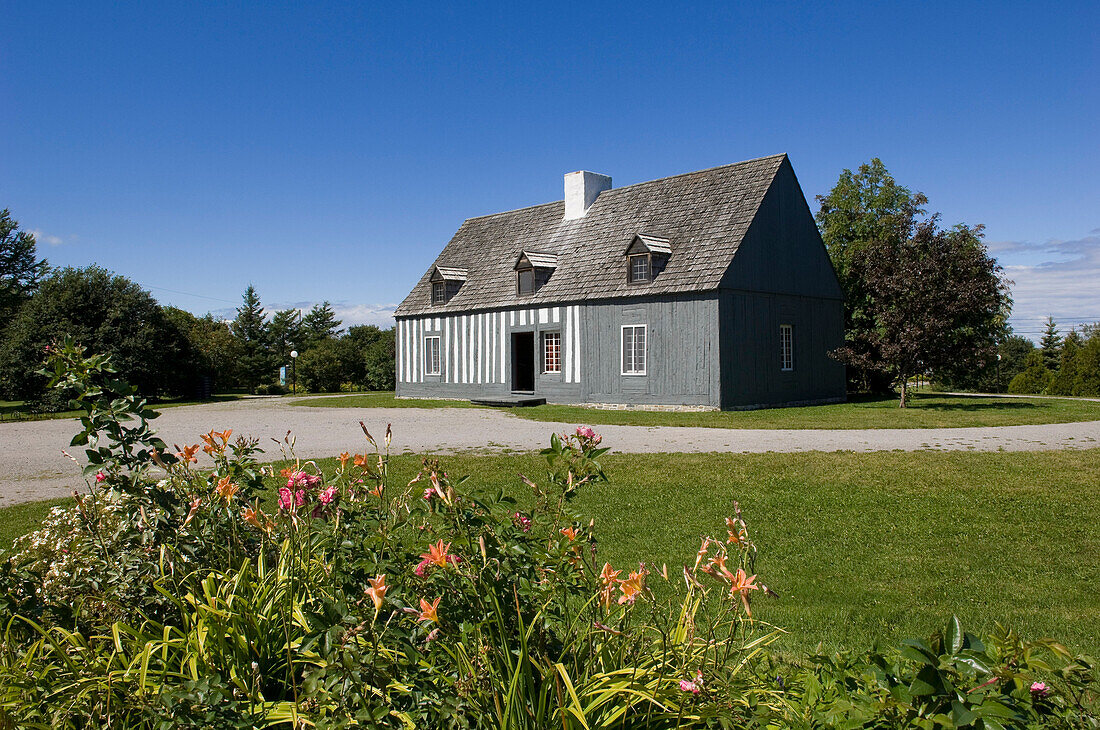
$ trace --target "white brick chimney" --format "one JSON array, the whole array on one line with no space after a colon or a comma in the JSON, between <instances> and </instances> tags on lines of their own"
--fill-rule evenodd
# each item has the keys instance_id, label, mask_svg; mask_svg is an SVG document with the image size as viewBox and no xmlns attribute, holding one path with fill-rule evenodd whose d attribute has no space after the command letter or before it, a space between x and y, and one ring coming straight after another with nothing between
<instances>
[{"instance_id":1,"label":"white brick chimney","mask_svg":"<svg viewBox=\"0 0 1100 730\"><path fill-rule=\"evenodd\" d=\"M578 171L565 174L564 178L565 200L565 212L564 219L569 220L583 217L601 192L611 189L612 185L612 180L610 176L586 171Z\"/></svg>"}]
</instances>

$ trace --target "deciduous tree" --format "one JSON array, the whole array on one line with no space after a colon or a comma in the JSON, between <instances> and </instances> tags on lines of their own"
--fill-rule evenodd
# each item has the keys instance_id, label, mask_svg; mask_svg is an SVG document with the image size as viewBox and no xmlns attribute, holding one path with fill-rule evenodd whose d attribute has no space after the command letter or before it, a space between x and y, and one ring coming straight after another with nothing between
<instances>
[{"instance_id":1,"label":"deciduous tree","mask_svg":"<svg viewBox=\"0 0 1100 730\"><path fill-rule=\"evenodd\" d=\"M858 262L863 261L865 249L875 243L897 245L911 237L920 217L925 214L926 196L897 183L879 158L874 159L860 166L856 172L845 168L830 193L817 198L820 204L816 220L844 294L846 345L848 351L859 354L858 362L874 362L878 360L875 338L871 336L876 324L869 291ZM856 388L871 391L884 391L888 385L877 368L849 362L849 383Z\"/></svg>"},{"instance_id":2,"label":"deciduous tree","mask_svg":"<svg viewBox=\"0 0 1100 730\"><path fill-rule=\"evenodd\" d=\"M982 368L996 356L996 337L1003 332L1011 301L1000 267L988 254L981 239L982 227L956 226L949 230L938 229L938 217L918 225L912 238L884 237L861 246L851 257L850 271L866 290L866 326L852 333L838 354L849 364L883 373L901 393L901 408L907 405L907 384L912 375L970 363Z\"/></svg>"}]
</instances>

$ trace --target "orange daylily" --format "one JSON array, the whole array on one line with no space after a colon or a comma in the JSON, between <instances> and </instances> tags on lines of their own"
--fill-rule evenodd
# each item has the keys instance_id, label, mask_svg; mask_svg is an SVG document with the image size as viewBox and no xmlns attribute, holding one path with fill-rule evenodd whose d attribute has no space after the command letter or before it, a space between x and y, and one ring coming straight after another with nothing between
<instances>
[{"instance_id":1,"label":"orange daylily","mask_svg":"<svg viewBox=\"0 0 1100 730\"><path fill-rule=\"evenodd\" d=\"M199 437L207 444L202 448L206 453L211 454L216 452L220 454L224 451L229 437L232 433L232 429L228 429L222 432L217 432L212 430L207 434L203 434Z\"/></svg>"},{"instance_id":2,"label":"orange daylily","mask_svg":"<svg viewBox=\"0 0 1100 730\"><path fill-rule=\"evenodd\" d=\"M339 457L339 459L341 466L341 470L345 469L350 458L350 454L347 452L342 452Z\"/></svg>"},{"instance_id":3,"label":"orange daylily","mask_svg":"<svg viewBox=\"0 0 1100 730\"><path fill-rule=\"evenodd\" d=\"M744 523L741 519L735 520L728 517L725 520L727 527L728 535L727 544L739 545L747 541L747 531Z\"/></svg>"},{"instance_id":4,"label":"orange daylily","mask_svg":"<svg viewBox=\"0 0 1100 730\"><path fill-rule=\"evenodd\" d=\"M185 463L196 463L197 459L195 455L200 447L199 443L193 445L184 447L178 451L177 456Z\"/></svg>"},{"instance_id":5,"label":"orange daylily","mask_svg":"<svg viewBox=\"0 0 1100 730\"><path fill-rule=\"evenodd\" d=\"M756 574L748 577L743 569L739 568L736 575L732 575L727 572L731 582L730 597L740 595L746 614L751 617L751 612L749 605L748 592L752 590L757 590L761 587L755 584Z\"/></svg>"},{"instance_id":6,"label":"orange daylily","mask_svg":"<svg viewBox=\"0 0 1100 730\"><path fill-rule=\"evenodd\" d=\"M430 604L424 599L420 597L420 611L417 618L422 621L429 621L439 623L437 611L441 597L437 597L434 602Z\"/></svg>"},{"instance_id":7,"label":"orange daylily","mask_svg":"<svg viewBox=\"0 0 1100 730\"><path fill-rule=\"evenodd\" d=\"M226 476L218 481L216 488L218 495L225 499L227 502L232 499L234 495L239 489L238 485L232 483L230 477Z\"/></svg>"},{"instance_id":8,"label":"orange daylily","mask_svg":"<svg viewBox=\"0 0 1100 730\"><path fill-rule=\"evenodd\" d=\"M433 545L429 545L429 552L419 555L424 560L438 567L445 568L449 560L454 561L454 556L447 555L451 543L444 544L442 538L438 542Z\"/></svg>"},{"instance_id":9,"label":"orange daylily","mask_svg":"<svg viewBox=\"0 0 1100 730\"><path fill-rule=\"evenodd\" d=\"M262 529L263 524L259 518L257 510L253 508L249 507L242 510L242 517L246 523Z\"/></svg>"},{"instance_id":10,"label":"orange daylily","mask_svg":"<svg viewBox=\"0 0 1100 730\"><path fill-rule=\"evenodd\" d=\"M185 526L190 522L197 512L200 506L202 501L201 497L197 497L192 501L190 510L183 523L183 526Z\"/></svg>"},{"instance_id":11,"label":"orange daylily","mask_svg":"<svg viewBox=\"0 0 1100 730\"><path fill-rule=\"evenodd\" d=\"M643 588L646 573L643 569L638 571L632 571L627 579L620 581L620 588L623 594L618 600L618 604L633 604Z\"/></svg>"},{"instance_id":12,"label":"orange daylily","mask_svg":"<svg viewBox=\"0 0 1100 730\"><path fill-rule=\"evenodd\" d=\"M380 610L386 593L389 587L385 585L385 574L380 574L373 579L369 579L370 586L365 592L370 597L374 604L376 613Z\"/></svg>"},{"instance_id":13,"label":"orange daylily","mask_svg":"<svg viewBox=\"0 0 1100 730\"><path fill-rule=\"evenodd\" d=\"M622 572L613 570L609 563L605 563L600 575L600 602L605 611L610 607L612 593L617 580L617 576Z\"/></svg>"},{"instance_id":14,"label":"orange daylily","mask_svg":"<svg viewBox=\"0 0 1100 730\"><path fill-rule=\"evenodd\" d=\"M368 463L368 456L364 454L363 455L357 454L353 456L353 462L356 467L367 468Z\"/></svg>"},{"instance_id":15,"label":"orange daylily","mask_svg":"<svg viewBox=\"0 0 1100 730\"><path fill-rule=\"evenodd\" d=\"M575 529L572 526L561 529L560 532L561 534L567 537L571 541L575 541L577 533Z\"/></svg>"}]
</instances>

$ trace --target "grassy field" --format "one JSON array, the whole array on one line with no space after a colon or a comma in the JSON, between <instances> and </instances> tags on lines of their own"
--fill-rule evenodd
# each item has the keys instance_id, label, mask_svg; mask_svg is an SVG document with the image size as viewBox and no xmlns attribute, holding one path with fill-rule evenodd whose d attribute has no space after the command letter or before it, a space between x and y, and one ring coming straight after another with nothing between
<instances>
[{"instance_id":1,"label":"grassy field","mask_svg":"<svg viewBox=\"0 0 1100 730\"><path fill-rule=\"evenodd\" d=\"M1018 453L827 453L734 455L624 455L604 457L611 483L583 491L575 506L596 519L601 558L623 568L644 560L676 570L694 558L701 534L721 535L734 498L741 502L759 553L759 578L782 595L778 601L758 600L755 615L792 631L783 644L790 649L812 649L819 641L828 647L867 646L874 638L893 643L906 636L927 634L954 613L973 629L987 628L1000 619L1031 637L1053 636L1079 650L1100 653L1100 526L1094 511L1100 500L1100 450ZM527 492L516 476L520 471L538 480L543 462L535 455L450 457L444 461L452 474L471 474L485 488L501 487L526 500ZM0 511L1 539L31 527L46 511L42 505L28 505ZM395 457L393 483L405 483L419 465L415 456Z\"/></svg>"},{"instance_id":2,"label":"grassy field","mask_svg":"<svg viewBox=\"0 0 1100 730\"><path fill-rule=\"evenodd\" d=\"M550 422L655 426L690 426L747 429L856 429L981 427L1100 420L1100 402L1066 399L998 398L975 396L954 396L932 393L916 393L907 409L898 408L896 399L872 398L855 399L846 403L803 407L762 409L750 411L667 412L602 410L573 406L549 405L501 410L522 418ZM473 407L466 401L396 399L391 392L298 401L295 405L323 407L376 408L387 407Z\"/></svg>"}]
</instances>

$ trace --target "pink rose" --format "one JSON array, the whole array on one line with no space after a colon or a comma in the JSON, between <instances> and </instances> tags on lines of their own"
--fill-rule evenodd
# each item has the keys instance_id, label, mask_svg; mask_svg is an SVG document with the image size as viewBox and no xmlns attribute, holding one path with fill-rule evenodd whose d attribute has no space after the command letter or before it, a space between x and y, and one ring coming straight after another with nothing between
<instances>
[{"instance_id":1,"label":"pink rose","mask_svg":"<svg viewBox=\"0 0 1100 730\"><path fill-rule=\"evenodd\" d=\"M1030 691L1036 696L1041 698L1047 696L1050 691L1046 684L1042 682L1035 682L1030 686Z\"/></svg>"},{"instance_id":2,"label":"pink rose","mask_svg":"<svg viewBox=\"0 0 1100 730\"><path fill-rule=\"evenodd\" d=\"M107 477L103 471L98 471L95 477L96 482L99 483L106 481Z\"/></svg>"},{"instance_id":3,"label":"pink rose","mask_svg":"<svg viewBox=\"0 0 1100 730\"><path fill-rule=\"evenodd\" d=\"M596 436L594 430L589 427L578 426L575 434L583 438L590 439Z\"/></svg>"},{"instance_id":4,"label":"pink rose","mask_svg":"<svg viewBox=\"0 0 1100 730\"><path fill-rule=\"evenodd\" d=\"M331 486L320 493L319 498L322 504L327 505L331 503L336 496L337 492L337 488L335 486Z\"/></svg>"},{"instance_id":5,"label":"pink rose","mask_svg":"<svg viewBox=\"0 0 1100 730\"><path fill-rule=\"evenodd\" d=\"M293 506L293 496L289 488L284 487L279 489L279 508L285 510L291 510Z\"/></svg>"},{"instance_id":6,"label":"pink rose","mask_svg":"<svg viewBox=\"0 0 1100 730\"><path fill-rule=\"evenodd\" d=\"M694 694L700 694L700 689L696 683L688 680L681 680L679 685L681 690L685 692L690 692Z\"/></svg>"}]
</instances>

